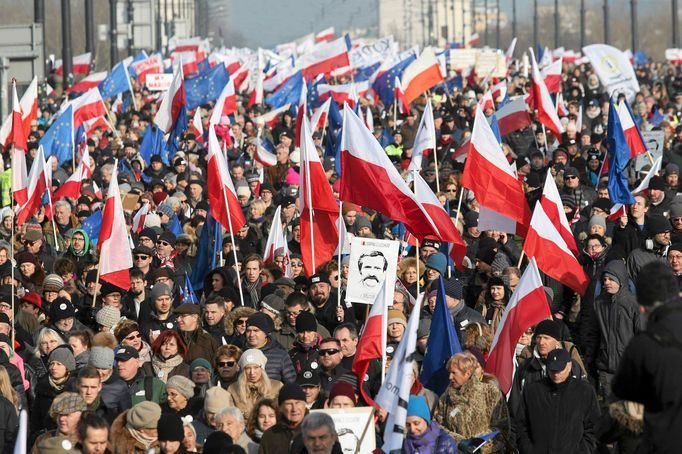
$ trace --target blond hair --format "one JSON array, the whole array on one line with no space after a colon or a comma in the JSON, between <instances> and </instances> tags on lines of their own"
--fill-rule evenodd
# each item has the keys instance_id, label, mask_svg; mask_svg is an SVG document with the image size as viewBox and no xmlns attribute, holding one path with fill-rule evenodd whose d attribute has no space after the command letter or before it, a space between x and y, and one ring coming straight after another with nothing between
<instances>
[{"instance_id":1,"label":"blond hair","mask_svg":"<svg viewBox=\"0 0 682 454\"><path fill-rule=\"evenodd\" d=\"M479 362L473 354L469 352L461 352L454 355L448 360L447 367L448 371L453 365L456 367L463 373L469 372L473 375L476 369L479 365Z\"/></svg>"},{"instance_id":2,"label":"blond hair","mask_svg":"<svg viewBox=\"0 0 682 454\"><path fill-rule=\"evenodd\" d=\"M13 387L8 373L4 366L0 366L0 394L12 403L14 407L18 410L20 402L19 395Z\"/></svg>"}]
</instances>

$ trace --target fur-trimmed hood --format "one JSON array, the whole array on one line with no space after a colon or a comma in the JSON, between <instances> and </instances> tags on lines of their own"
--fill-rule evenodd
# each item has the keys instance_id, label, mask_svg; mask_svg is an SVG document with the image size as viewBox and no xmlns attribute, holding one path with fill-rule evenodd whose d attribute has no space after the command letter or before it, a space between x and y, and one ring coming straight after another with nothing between
<instances>
[{"instance_id":1,"label":"fur-trimmed hood","mask_svg":"<svg viewBox=\"0 0 682 454\"><path fill-rule=\"evenodd\" d=\"M143 445L134 438L126 427L126 418L129 410L127 410L116 417L111 426L111 440L114 440L112 454L146 454L147 450ZM158 443L156 440L151 446L156 452L158 449Z\"/></svg>"},{"instance_id":2,"label":"fur-trimmed hood","mask_svg":"<svg viewBox=\"0 0 682 454\"><path fill-rule=\"evenodd\" d=\"M254 309L249 307L238 307L233 310L225 315L224 324L225 322L225 331L228 336L231 336L234 332L234 322L242 317L247 317L258 311Z\"/></svg>"}]
</instances>

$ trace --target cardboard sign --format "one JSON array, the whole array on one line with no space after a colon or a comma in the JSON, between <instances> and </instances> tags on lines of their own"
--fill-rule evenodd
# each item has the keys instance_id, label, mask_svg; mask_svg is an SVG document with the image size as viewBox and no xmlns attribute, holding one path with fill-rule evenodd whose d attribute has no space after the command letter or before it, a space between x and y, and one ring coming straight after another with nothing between
<instances>
[{"instance_id":1,"label":"cardboard sign","mask_svg":"<svg viewBox=\"0 0 682 454\"><path fill-rule=\"evenodd\" d=\"M375 425L373 415L375 410L371 407L360 407L356 408L330 409L311 410L311 412L323 412L329 415L333 419L339 442L344 453L354 453L358 454L371 453L376 448L375 429Z\"/></svg>"},{"instance_id":2,"label":"cardboard sign","mask_svg":"<svg viewBox=\"0 0 682 454\"><path fill-rule=\"evenodd\" d=\"M393 296L397 267L397 261L399 250L399 242L395 241L362 238L356 236L351 243L348 283L346 294L346 302L351 303L373 304L376 297L381 289L383 282L388 278L386 291Z\"/></svg>"},{"instance_id":3,"label":"cardboard sign","mask_svg":"<svg viewBox=\"0 0 682 454\"><path fill-rule=\"evenodd\" d=\"M173 74L160 73L158 74L146 74L146 85L149 90L154 91L165 91L169 89L171 85L173 78Z\"/></svg>"}]
</instances>

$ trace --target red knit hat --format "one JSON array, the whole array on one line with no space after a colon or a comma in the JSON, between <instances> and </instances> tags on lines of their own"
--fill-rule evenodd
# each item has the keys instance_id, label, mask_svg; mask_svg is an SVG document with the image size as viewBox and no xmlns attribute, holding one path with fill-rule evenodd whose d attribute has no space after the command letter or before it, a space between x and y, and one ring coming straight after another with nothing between
<instances>
[{"instance_id":1,"label":"red knit hat","mask_svg":"<svg viewBox=\"0 0 682 454\"><path fill-rule=\"evenodd\" d=\"M357 400L353 386L349 383L344 381L337 381L332 387L330 391L329 398L329 403L337 396L345 396L352 400L355 406L357 404Z\"/></svg>"},{"instance_id":2,"label":"red knit hat","mask_svg":"<svg viewBox=\"0 0 682 454\"><path fill-rule=\"evenodd\" d=\"M38 293L34 292L27 292L21 299L21 301L29 303L35 306L41 310L43 310L43 304L41 296Z\"/></svg>"}]
</instances>

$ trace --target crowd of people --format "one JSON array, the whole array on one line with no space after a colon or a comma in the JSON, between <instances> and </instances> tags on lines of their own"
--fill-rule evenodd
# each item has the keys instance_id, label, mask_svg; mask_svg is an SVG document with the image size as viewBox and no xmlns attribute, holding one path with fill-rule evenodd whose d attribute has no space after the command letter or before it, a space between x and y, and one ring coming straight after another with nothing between
<instances>
[{"instance_id":1,"label":"crowd of people","mask_svg":"<svg viewBox=\"0 0 682 454\"><path fill-rule=\"evenodd\" d=\"M299 151L295 145L296 117L284 111L273 128L253 122L268 106L249 106L244 95L231 122L215 126L221 141L230 135L226 152L230 172L247 224L237 232L221 235L215 266L203 275L195 304L187 300L187 281L199 265L199 239L209 214L205 138L192 126L182 135L179 149L166 164L159 154L143 159L140 144L156 110L153 94L133 79L135 106L115 117L116 132L97 126L86 138L92 176L78 199L62 199L54 203L54 223L42 209L17 231L5 177L0 241L0 452L10 452L17 439L20 410L28 410L28 448L34 453L284 453L341 453L343 448L332 417L315 409L344 409L369 405L363 395L374 397L381 387L382 361L373 361L366 376L358 377L351 370L367 312L365 304L337 305L339 293L345 294L349 272L348 255L310 269L300 253ZM609 96L588 64L564 64L561 89L569 111L562 119L566 132L559 145L538 123L505 136L502 147L510 163L514 161L531 209L538 200L548 171L555 179L580 252L579 262L592 281L583 296L543 275L552 317L528 329L518 341L512 390L507 397L485 368L493 337L522 273L521 239L500 231L479 231L477 198L460 185L464 165L455 155L472 131L474 109L487 87L469 79L462 88L438 88L428 94L433 106L438 146L425 154L420 173L450 214L468 247L464 271L456 271L439 241L427 240L418 248L404 247L398 264L397 285L387 317L386 369L406 331L408 317L418 291L426 293L417 333L417 357L402 450L407 453L473 452L487 433L499 432L479 450L484 453L677 452L682 424L681 351L682 202L679 177L682 159L682 72L679 65L652 63L635 68L641 89L631 107L639 129L664 131L663 167L626 213L613 221L606 177L599 174L605 157ZM106 195L116 159L120 192L132 202L124 208L133 256L129 290L98 279L99 254L82 222L104 205L97 187ZM446 364L449 384L441 396L423 386L418 377L430 332L430 321L441 289L462 347ZM399 171L406 174L426 95L414 102L411 110L394 118L392 106L370 105L375 136ZM394 221L371 209L343 201L342 210L346 230L355 237L402 240ZM53 95L41 100L43 108L28 137L28 167L63 98ZM289 257L278 249L272 262L264 263L267 234L279 222L288 240ZM333 193L340 195L333 156L324 156L321 129L312 135ZM258 133L274 143L277 163L266 168L255 157ZM509 96L523 96L531 84L513 64L507 81ZM76 166L53 164L52 188L62 185ZM386 410L375 409L377 448L385 435ZM133 230L133 217L147 203L150 210L140 231ZM634 189L649 167L629 174ZM198 108L206 124L213 105ZM652 124L655 113L665 118ZM177 220L183 233L173 232Z\"/></svg>"}]
</instances>

